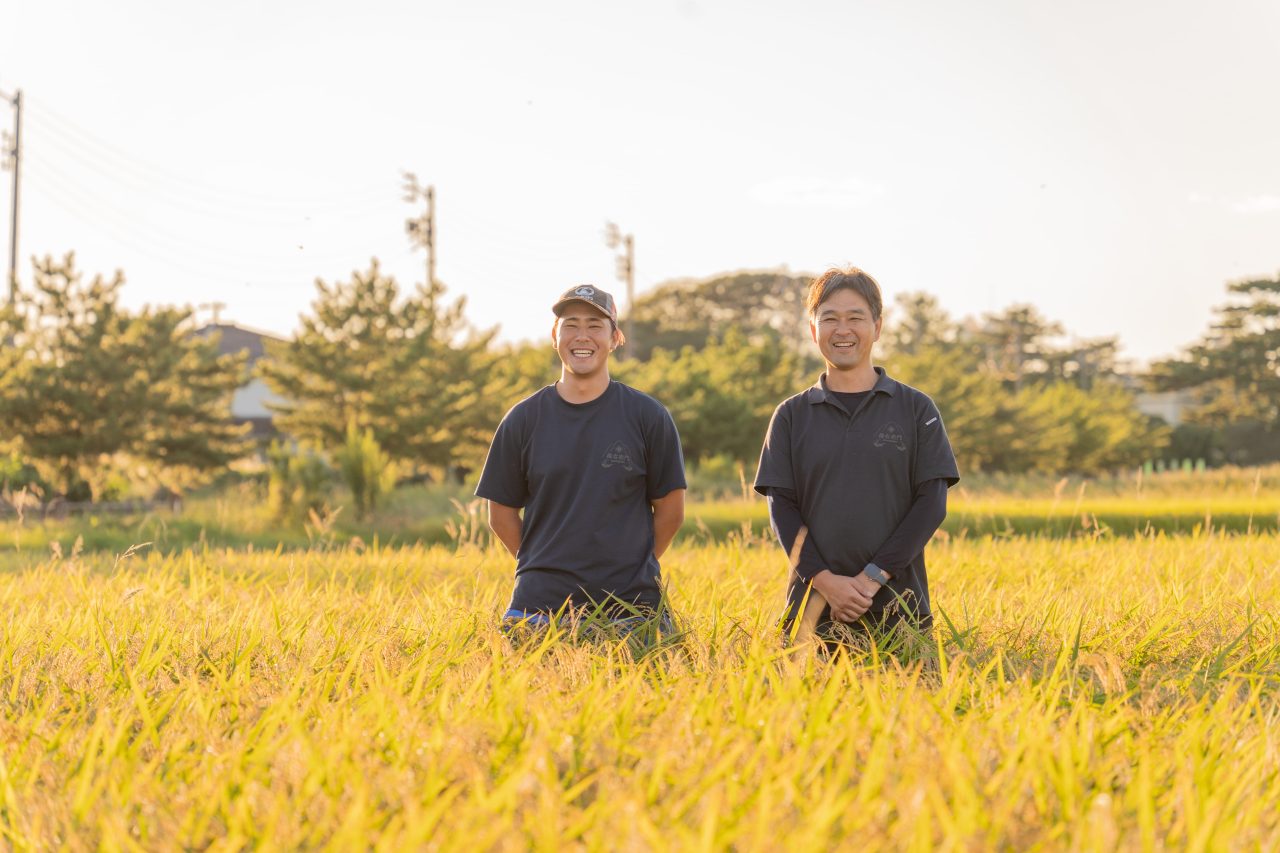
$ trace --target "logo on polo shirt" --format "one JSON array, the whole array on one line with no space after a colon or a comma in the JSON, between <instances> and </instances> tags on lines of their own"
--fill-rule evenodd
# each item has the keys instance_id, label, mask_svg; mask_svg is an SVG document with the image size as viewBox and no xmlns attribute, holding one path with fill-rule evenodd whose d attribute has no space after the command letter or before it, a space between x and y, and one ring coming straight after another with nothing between
<instances>
[{"instance_id":1,"label":"logo on polo shirt","mask_svg":"<svg viewBox=\"0 0 1280 853\"><path fill-rule=\"evenodd\" d=\"M622 441L616 441L607 449L601 464L602 469L618 465L628 472L635 470L635 465L627 447Z\"/></svg>"},{"instance_id":2,"label":"logo on polo shirt","mask_svg":"<svg viewBox=\"0 0 1280 853\"><path fill-rule=\"evenodd\" d=\"M877 434L873 445L878 448L887 445L895 447L900 451L906 451L906 441L904 431L896 424L891 422L884 425Z\"/></svg>"}]
</instances>

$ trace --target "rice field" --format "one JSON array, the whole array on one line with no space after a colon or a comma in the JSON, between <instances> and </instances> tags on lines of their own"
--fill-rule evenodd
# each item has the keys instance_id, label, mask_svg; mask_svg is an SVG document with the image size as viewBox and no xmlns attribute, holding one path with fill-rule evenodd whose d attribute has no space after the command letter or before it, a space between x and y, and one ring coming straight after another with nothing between
<instances>
[{"instance_id":1,"label":"rice field","mask_svg":"<svg viewBox=\"0 0 1280 853\"><path fill-rule=\"evenodd\" d=\"M509 560L481 548L347 546L294 551L192 549L125 556L7 550L0 554L0 835L11 849L595 849L1275 849L1280 846L1280 536L1202 532L1192 535L949 538L930 547L934 604L944 613L933 634L892 658L876 653L829 656L780 648L776 626L784 568L777 547L744 534L715 545L676 545L664 564L682 633L645 652L615 640L541 634L516 647L494 627L509 588Z\"/></svg>"}]
</instances>

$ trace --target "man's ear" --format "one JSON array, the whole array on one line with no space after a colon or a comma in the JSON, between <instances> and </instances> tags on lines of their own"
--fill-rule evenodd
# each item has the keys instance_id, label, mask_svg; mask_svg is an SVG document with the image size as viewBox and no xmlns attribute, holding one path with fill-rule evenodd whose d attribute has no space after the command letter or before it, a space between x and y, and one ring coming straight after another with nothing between
<instances>
[{"instance_id":1,"label":"man's ear","mask_svg":"<svg viewBox=\"0 0 1280 853\"><path fill-rule=\"evenodd\" d=\"M875 336L874 340L877 341L880 339L882 329L883 319L883 314L875 321L874 329L875 327Z\"/></svg>"}]
</instances>

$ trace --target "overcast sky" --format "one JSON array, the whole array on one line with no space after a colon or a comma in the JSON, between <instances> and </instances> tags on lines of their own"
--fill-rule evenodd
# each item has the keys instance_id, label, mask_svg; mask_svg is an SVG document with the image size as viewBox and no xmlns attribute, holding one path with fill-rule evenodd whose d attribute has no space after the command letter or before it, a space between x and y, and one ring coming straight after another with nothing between
<instances>
[{"instance_id":1,"label":"overcast sky","mask_svg":"<svg viewBox=\"0 0 1280 853\"><path fill-rule=\"evenodd\" d=\"M422 281L426 259L405 238L401 169L437 187L438 277L453 295L466 295L470 320L513 340L546 335L553 298L571 283L594 282L623 295L601 232L607 219L636 235L638 291L668 279L754 267L813 271L852 262L876 275L887 294L928 289L957 317L1029 301L1082 337L1118 335L1131 359L1170 355L1202 334L1228 280L1280 272L1280 4L1273 2L787 2L333 2L107 3L7 0L0 12L0 90L25 92L20 275L30 281L29 256L75 250L85 272L125 271L127 304L226 302L222 320L288 334L315 295L314 281L344 279L375 257L405 285ZM8 234L7 173L0 222Z\"/></svg>"}]
</instances>

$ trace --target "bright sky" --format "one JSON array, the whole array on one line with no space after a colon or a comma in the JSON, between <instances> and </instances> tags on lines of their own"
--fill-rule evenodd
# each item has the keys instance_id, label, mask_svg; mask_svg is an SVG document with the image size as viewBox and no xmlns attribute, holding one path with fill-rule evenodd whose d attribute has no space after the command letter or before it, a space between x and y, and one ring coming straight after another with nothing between
<instances>
[{"instance_id":1,"label":"bright sky","mask_svg":"<svg viewBox=\"0 0 1280 853\"><path fill-rule=\"evenodd\" d=\"M403 220L421 209L402 202L401 169L437 187L438 278L468 301L468 317L512 340L549 334L550 303L568 285L591 281L623 295L601 233L606 219L635 234L639 292L667 279L781 265L804 272L854 262L877 276L890 299L901 290L929 290L956 316L1030 302L1080 336L1120 335L1127 356L1144 359L1173 353L1202 334L1228 280L1280 271L1280 5L1271 0L1142 2L694 2L279 2L166 3L8 0L0 11L0 90L25 92L20 274L30 281L29 256L73 250L88 273L124 269L126 304L226 302L223 320L288 334L314 297L314 279L339 280L376 258L405 285L423 280L426 259L407 242ZM8 238L8 174L3 174L1 221ZM11 112L0 105L0 127L11 126Z\"/></svg>"}]
</instances>

